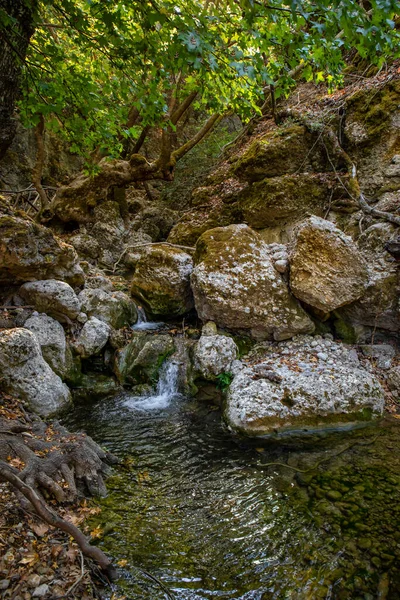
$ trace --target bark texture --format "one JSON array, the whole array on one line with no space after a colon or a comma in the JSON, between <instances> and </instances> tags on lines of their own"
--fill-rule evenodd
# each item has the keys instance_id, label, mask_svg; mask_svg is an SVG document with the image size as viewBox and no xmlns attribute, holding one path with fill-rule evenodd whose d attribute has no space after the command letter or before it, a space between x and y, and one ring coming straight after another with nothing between
<instances>
[{"instance_id":1,"label":"bark texture","mask_svg":"<svg viewBox=\"0 0 400 600\"><path fill-rule=\"evenodd\" d=\"M6 23L0 12L0 160L4 155L14 138L16 127L14 116L15 103L19 93L22 69L30 39L34 31L34 21L38 4L37 0L0 0L0 9L6 13L12 19Z\"/></svg>"}]
</instances>

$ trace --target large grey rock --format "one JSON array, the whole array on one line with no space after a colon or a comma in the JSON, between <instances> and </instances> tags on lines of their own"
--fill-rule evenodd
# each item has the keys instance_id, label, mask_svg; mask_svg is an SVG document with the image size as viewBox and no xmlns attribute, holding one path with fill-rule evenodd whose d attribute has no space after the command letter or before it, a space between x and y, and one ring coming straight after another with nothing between
<instances>
[{"instance_id":1,"label":"large grey rock","mask_svg":"<svg viewBox=\"0 0 400 600\"><path fill-rule=\"evenodd\" d=\"M369 279L365 292L360 299L339 309L338 313L343 320L353 325L360 325L396 332L400 330L400 284L398 264L385 249L386 243L396 237L397 233L396 227L389 223L377 223L368 228L360 237L358 241L358 246L367 263Z\"/></svg>"},{"instance_id":2,"label":"large grey rock","mask_svg":"<svg viewBox=\"0 0 400 600\"><path fill-rule=\"evenodd\" d=\"M194 364L194 368L203 378L212 380L222 373L230 373L233 363L236 360L238 349L233 339L227 336L217 335L209 335L209 327L196 344L193 351Z\"/></svg>"},{"instance_id":3,"label":"large grey rock","mask_svg":"<svg viewBox=\"0 0 400 600\"><path fill-rule=\"evenodd\" d=\"M33 332L39 343L43 357L57 375L63 378L66 368L66 351L67 347L65 333L63 327L59 322L45 314L34 313L31 317L26 320L24 327Z\"/></svg>"},{"instance_id":4,"label":"large grey rock","mask_svg":"<svg viewBox=\"0 0 400 600\"><path fill-rule=\"evenodd\" d=\"M32 304L38 312L47 313L59 321L64 322L75 320L80 311L80 301L71 286L65 282L51 279L41 281L29 282L22 285L18 293L28 304Z\"/></svg>"},{"instance_id":5,"label":"large grey rock","mask_svg":"<svg viewBox=\"0 0 400 600\"><path fill-rule=\"evenodd\" d=\"M79 295L82 311L89 316L93 316L108 324L115 329L134 324L137 320L137 316L136 305L128 295L122 292L108 292L103 289L84 289Z\"/></svg>"},{"instance_id":6,"label":"large grey rock","mask_svg":"<svg viewBox=\"0 0 400 600\"><path fill-rule=\"evenodd\" d=\"M109 325L95 317L91 317L84 325L75 343L75 349L82 358L88 358L99 353L103 349L107 342L110 334L111 329Z\"/></svg>"},{"instance_id":7,"label":"large grey rock","mask_svg":"<svg viewBox=\"0 0 400 600\"><path fill-rule=\"evenodd\" d=\"M71 402L71 396L67 386L63 384L59 376L55 374L43 357L38 340L33 332L24 328L16 328L0 332L0 377L3 389L8 393L16 396L27 402L32 410L43 416L51 415L66 407Z\"/></svg>"},{"instance_id":8,"label":"large grey rock","mask_svg":"<svg viewBox=\"0 0 400 600\"><path fill-rule=\"evenodd\" d=\"M312 216L306 220L298 227L290 258L290 286L293 294L302 301L324 312L329 312L358 299L364 294L368 284L368 275L366 263L353 240L330 222L318 217Z\"/></svg>"},{"instance_id":9,"label":"large grey rock","mask_svg":"<svg viewBox=\"0 0 400 600\"><path fill-rule=\"evenodd\" d=\"M328 430L335 428L355 426L381 416L384 404L384 393L377 379L360 365L357 356L345 347L329 340L319 340L315 346L311 337L300 336L291 342L277 344L253 354L252 366L242 365L236 372L227 394L224 417L232 430L250 437L264 436L269 437Z\"/></svg>"},{"instance_id":10,"label":"large grey rock","mask_svg":"<svg viewBox=\"0 0 400 600\"><path fill-rule=\"evenodd\" d=\"M92 236L86 233L80 233L73 236L69 239L70 244L73 246L80 256L86 259L97 259L100 255L102 249L98 241Z\"/></svg>"},{"instance_id":11,"label":"large grey rock","mask_svg":"<svg viewBox=\"0 0 400 600\"><path fill-rule=\"evenodd\" d=\"M131 294L138 299L150 313L156 316L180 316L189 311L193 306L193 299L190 284L190 277L193 267L192 257L184 251L166 244L162 244L148 247L146 252L137 263L135 273L132 281Z\"/></svg>"},{"instance_id":12,"label":"large grey rock","mask_svg":"<svg viewBox=\"0 0 400 600\"><path fill-rule=\"evenodd\" d=\"M63 279L72 285L81 285L84 281L84 274L79 264L78 256L74 248L55 237L49 228L47 228L20 214L16 216L4 200L0 200L0 284L14 285L33 280L51 278Z\"/></svg>"},{"instance_id":13,"label":"large grey rock","mask_svg":"<svg viewBox=\"0 0 400 600\"><path fill-rule=\"evenodd\" d=\"M273 266L268 247L254 231L245 225L232 225L209 230L201 236L196 245L195 266L192 276L192 287L198 314L203 321L214 320L219 326L248 333L258 339L273 338L277 340L286 339L300 333L308 333L314 331L314 324L296 300L290 293L286 284Z\"/></svg>"}]
</instances>

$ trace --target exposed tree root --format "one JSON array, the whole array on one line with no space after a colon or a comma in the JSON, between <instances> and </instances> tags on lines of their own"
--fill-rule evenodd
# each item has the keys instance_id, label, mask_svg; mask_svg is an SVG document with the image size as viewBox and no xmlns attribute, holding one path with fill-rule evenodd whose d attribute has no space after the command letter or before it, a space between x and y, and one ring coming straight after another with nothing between
<instances>
[{"instance_id":1,"label":"exposed tree root","mask_svg":"<svg viewBox=\"0 0 400 600\"><path fill-rule=\"evenodd\" d=\"M84 490L92 495L106 495L106 489L103 477L109 472L109 465L117 462L116 458L104 451L86 434L71 434L56 421L49 426L37 417L21 416L12 419L0 417L0 480L9 482L13 487L22 505L29 508L33 507L36 513L47 523L71 535L76 541L84 554L96 561L110 578L114 573L110 559L99 549L90 545L85 535L73 524L63 519L51 508L46 504L45 497L52 497L58 502L74 501Z\"/></svg>"}]
</instances>

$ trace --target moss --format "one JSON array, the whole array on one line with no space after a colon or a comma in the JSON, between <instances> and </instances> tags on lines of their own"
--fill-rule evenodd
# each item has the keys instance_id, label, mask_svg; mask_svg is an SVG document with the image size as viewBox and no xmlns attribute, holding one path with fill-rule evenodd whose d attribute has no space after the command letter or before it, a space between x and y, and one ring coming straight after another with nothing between
<instances>
[{"instance_id":1,"label":"moss","mask_svg":"<svg viewBox=\"0 0 400 600\"><path fill-rule=\"evenodd\" d=\"M358 122L365 127L368 135L368 141L372 141L386 131L391 122L393 112L399 109L400 103L400 81L398 80L389 83L382 89L377 92L375 88L371 90L361 89L347 101L348 111L352 121Z\"/></svg>"},{"instance_id":2,"label":"moss","mask_svg":"<svg viewBox=\"0 0 400 600\"><path fill-rule=\"evenodd\" d=\"M353 344L357 343L357 334L355 328L349 323L338 317L334 322L334 327L337 337L347 344Z\"/></svg>"}]
</instances>

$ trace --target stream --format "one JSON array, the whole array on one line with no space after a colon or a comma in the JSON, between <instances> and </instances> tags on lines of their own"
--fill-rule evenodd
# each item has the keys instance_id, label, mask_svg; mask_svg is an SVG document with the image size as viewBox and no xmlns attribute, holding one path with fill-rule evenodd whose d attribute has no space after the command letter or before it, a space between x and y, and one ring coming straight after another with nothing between
<instances>
[{"instance_id":1,"label":"stream","mask_svg":"<svg viewBox=\"0 0 400 600\"><path fill-rule=\"evenodd\" d=\"M367 600L400 598L400 428L397 419L387 418L377 426L320 439L301 448L247 445L234 439L221 423L220 411L211 406L180 395L176 390L177 366L172 362L167 362L153 396L136 397L126 392L116 397L76 408L65 423L71 429L83 429L98 442L123 459L123 463L108 480L109 496L100 501L102 512L91 520L90 528L100 527L99 546L119 562L122 569L117 591L130 599L161 600L169 597L160 584L145 574L143 569L162 582L176 600L210 600L215 598L250 600L294 599L301 600L321 598Z\"/></svg>"}]
</instances>

